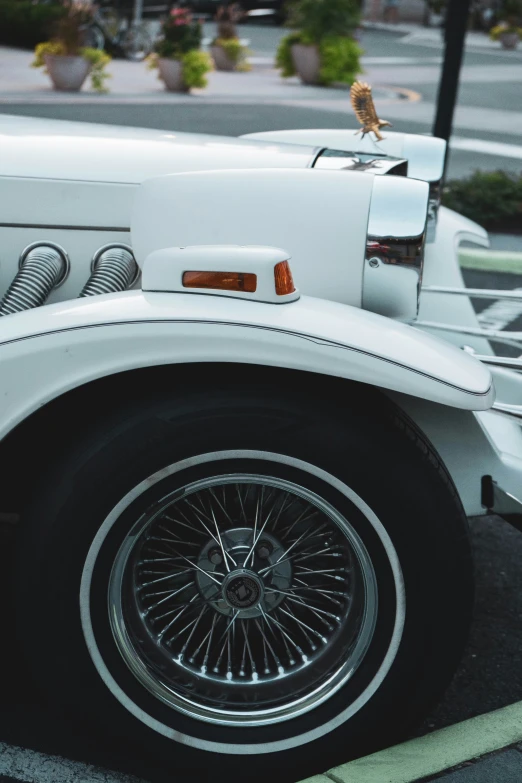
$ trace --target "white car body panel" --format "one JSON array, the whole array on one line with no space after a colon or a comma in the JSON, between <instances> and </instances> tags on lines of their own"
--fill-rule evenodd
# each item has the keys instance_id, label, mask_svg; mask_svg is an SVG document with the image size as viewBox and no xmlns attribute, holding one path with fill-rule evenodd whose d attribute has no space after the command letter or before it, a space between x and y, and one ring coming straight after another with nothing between
<instances>
[{"instance_id":1,"label":"white car body panel","mask_svg":"<svg viewBox=\"0 0 522 783\"><path fill-rule=\"evenodd\" d=\"M438 140L390 131L379 145L350 131L320 130L276 131L237 139L4 116L0 121L0 182L2 259L0 285L4 292L16 273L21 250L34 241L52 241L66 248L72 260L70 276L40 310L2 319L0 345L7 393L0 408L0 430L4 435L33 410L77 384L137 366L189 361L240 361L302 369L364 381L385 388L421 426L445 460L469 514L480 513L480 477L489 473L513 494L522 477L522 435L518 424L488 412L470 413L456 409L487 409L493 401L488 369L458 350L465 342L483 355L493 353L486 339L436 331L429 334L359 310L367 218L373 174L309 169L323 148L383 154L416 161L408 175L423 178L423 150L435 149ZM78 302L74 301L86 281L94 252L109 242L132 243L141 264L151 250L183 244L221 243L274 245L290 252L295 281L302 291L326 301L306 299L284 307L190 294L122 294ZM487 244L487 232L458 215L440 208L435 242L426 246L424 285L463 286L457 255L460 240ZM421 294L420 320L477 326L476 316L468 297ZM161 218L139 200L151 196L159 181L137 188L144 180L178 180L175 208L163 209ZM281 168L280 181L260 220L254 199L265 170ZM199 201L195 220L187 187L202 171L217 171L205 203ZM522 389L514 373L493 371L501 400L519 402ZM228 187L232 169L258 169L255 186ZM187 313L187 309L206 316L205 324L165 319L166 312ZM208 221L214 207L235 216L220 233L218 220ZM315 191L296 184L300 175L313 177ZM131 238L131 218L138 189L138 205ZM318 271L328 258L328 274L318 275ZM266 307L264 327L256 322ZM393 364L398 356L408 369ZM236 183L248 178L238 171ZM418 373L436 374L439 381Z\"/></svg>"},{"instance_id":2,"label":"white car body panel","mask_svg":"<svg viewBox=\"0 0 522 783\"><path fill-rule=\"evenodd\" d=\"M141 186L135 199L132 222L132 244L138 265L153 251L168 247L208 244L268 245L283 248L292 256L292 270L296 285L303 293L356 306L361 304L363 267L369 207L374 176L354 173L344 177L332 171L239 170L180 174L149 180ZM197 204L197 220L194 219L194 204ZM281 209L282 204L292 205L288 210ZM319 204L322 208L319 220Z\"/></svg>"},{"instance_id":3,"label":"white car body panel","mask_svg":"<svg viewBox=\"0 0 522 783\"><path fill-rule=\"evenodd\" d=\"M4 436L35 410L65 392L97 378L141 367L200 362L233 362L281 367L352 379L465 409L488 409L494 398L489 371L471 357L463 356L456 367L457 349L413 328L355 308L307 297L281 306L211 295L132 292L56 304L2 319L0 358L2 369L2 395L0 405L0 438Z\"/></svg>"},{"instance_id":4,"label":"white car body panel","mask_svg":"<svg viewBox=\"0 0 522 783\"><path fill-rule=\"evenodd\" d=\"M0 147L2 154L0 165L0 176L40 179L62 179L74 181L137 184L147 178L180 171L243 167L248 168L264 167L302 168L311 166L319 150L316 146L283 144L200 134L182 133L83 123L7 116L0 120Z\"/></svg>"},{"instance_id":5,"label":"white car body panel","mask_svg":"<svg viewBox=\"0 0 522 783\"><path fill-rule=\"evenodd\" d=\"M176 172L239 168L309 168L320 150L312 146L299 146L195 134L188 134L83 123L9 116L0 117L0 201L2 208L0 219L0 241L2 249L2 264L0 270L0 289L4 292L18 270L18 261L24 248L36 241L52 241L65 248L73 261L70 274L62 287L50 293L49 303L77 297L88 277L93 255L100 247L112 242L130 243L130 226L132 206L138 185L146 179Z\"/></svg>"}]
</instances>

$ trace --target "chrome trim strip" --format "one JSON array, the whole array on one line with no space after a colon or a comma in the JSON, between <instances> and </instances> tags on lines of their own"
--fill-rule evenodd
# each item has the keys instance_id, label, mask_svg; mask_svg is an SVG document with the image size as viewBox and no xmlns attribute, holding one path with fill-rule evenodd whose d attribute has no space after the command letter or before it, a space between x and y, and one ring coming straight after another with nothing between
<instances>
[{"instance_id":1,"label":"chrome trim strip","mask_svg":"<svg viewBox=\"0 0 522 783\"><path fill-rule=\"evenodd\" d=\"M466 327L436 322L424 321L416 321L412 326L457 333L481 337L509 345L517 345L522 342L522 332L510 332L488 329L477 327Z\"/></svg>"},{"instance_id":2,"label":"chrome trim strip","mask_svg":"<svg viewBox=\"0 0 522 783\"><path fill-rule=\"evenodd\" d=\"M282 329L254 324L246 324L238 322L181 318L166 318L164 319L147 319L107 322L56 329L1 341L0 346L13 344L40 337L102 327L121 326L164 323L188 323L239 327L269 331L292 336L310 341L319 344L365 355L398 367L476 398L486 397L490 392L493 386L493 381L485 391L475 392L444 380L423 371L401 363L395 360L338 342L303 333Z\"/></svg>"},{"instance_id":3,"label":"chrome trim strip","mask_svg":"<svg viewBox=\"0 0 522 783\"><path fill-rule=\"evenodd\" d=\"M41 229L68 230L80 231L121 232L130 233L130 227L98 226L65 225L55 224L37 224L15 223L0 223L0 228L18 228Z\"/></svg>"},{"instance_id":4,"label":"chrome trim strip","mask_svg":"<svg viewBox=\"0 0 522 783\"><path fill-rule=\"evenodd\" d=\"M507 300L514 301L522 301L522 291L508 291L501 289L486 289L450 287L440 286L422 286L421 293L431 293L457 295L464 295L469 297L487 299Z\"/></svg>"},{"instance_id":5,"label":"chrome trim strip","mask_svg":"<svg viewBox=\"0 0 522 783\"><path fill-rule=\"evenodd\" d=\"M522 405L518 405L512 404L507 403L495 402L490 410L493 412L503 415L522 423Z\"/></svg>"},{"instance_id":6,"label":"chrome trim strip","mask_svg":"<svg viewBox=\"0 0 522 783\"><path fill-rule=\"evenodd\" d=\"M496 356L480 355L473 353L472 355L478 360L487 365L500 368L509 369L516 371L522 371L522 358L513 358Z\"/></svg>"}]
</instances>

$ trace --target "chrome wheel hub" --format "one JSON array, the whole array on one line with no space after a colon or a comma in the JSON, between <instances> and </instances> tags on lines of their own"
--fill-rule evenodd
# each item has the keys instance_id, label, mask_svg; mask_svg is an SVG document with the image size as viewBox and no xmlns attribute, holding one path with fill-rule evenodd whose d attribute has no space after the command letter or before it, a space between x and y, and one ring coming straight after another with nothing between
<instances>
[{"instance_id":1,"label":"chrome wheel hub","mask_svg":"<svg viewBox=\"0 0 522 783\"><path fill-rule=\"evenodd\" d=\"M216 545L216 541L211 537L198 558L197 584L203 595L217 611L229 616L237 614L238 619L250 618L262 616L263 612L273 610L284 598L283 591L290 587L292 576L291 561L283 559L284 546L276 537L264 532L254 544L253 527L239 527L222 532L220 545ZM223 568L232 568L219 585L212 577L221 576ZM278 562L279 558L285 562Z\"/></svg>"},{"instance_id":2,"label":"chrome wheel hub","mask_svg":"<svg viewBox=\"0 0 522 783\"><path fill-rule=\"evenodd\" d=\"M279 478L244 474L217 476L194 483L156 501L134 524L116 556L109 588L109 614L116 643L125 662L146 689L170 707L207 722L254 726L295 717L325 701L350 678L363 659L372 637L377 611L377 589L373 566L363 544L352 525L324 499L302 487Z\"/></svg>"}]
</instances>

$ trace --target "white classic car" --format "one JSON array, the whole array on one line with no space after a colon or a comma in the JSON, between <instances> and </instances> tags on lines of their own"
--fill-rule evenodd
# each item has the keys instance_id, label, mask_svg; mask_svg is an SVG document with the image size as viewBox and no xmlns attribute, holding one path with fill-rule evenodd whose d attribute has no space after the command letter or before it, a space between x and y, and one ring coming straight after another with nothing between
<instances>
[{"instance_id":1,"label":"white classic car","mask_svg":"<svg viewBox=\"0 0 522 783\"><path fill-rule=\"evenodd\" d=\"M5 117L0 118L0 312L2 511L19 515L13 591L20 643L37 684L55 701L179 764L214 764L237 773L246 753L255 755L255 771L288 769L288 779L320 771L325 763L345 760L404 736L440 696L457 667L471 616L473 585L467 518L492 510L517 515L522 470L518 362L496 357L490 343L507 335L481 331L458 267L457 248L461 239L488 244L483 229L438 205L446 145L438 139L389 132L379 145L350 131L309 130L266 133L235 139Z\"/></svg>"}]
</instances>

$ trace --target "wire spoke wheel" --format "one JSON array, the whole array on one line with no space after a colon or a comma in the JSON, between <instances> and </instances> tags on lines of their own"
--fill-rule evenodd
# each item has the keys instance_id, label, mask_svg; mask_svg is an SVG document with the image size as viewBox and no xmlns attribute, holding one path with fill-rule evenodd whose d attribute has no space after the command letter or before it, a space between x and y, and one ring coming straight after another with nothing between
<instances>
[{"instance_id":1,"label":"wire spoke wheel","mask_svg":"<svg viewBox=\"0 0 522 783\"><path fill-rule=\"evenodd\" d=\"M350 523L324 499L302 487L282 479L255 475L220 475L188 485L156 501L135 523L118 550L109 585L109 614L116 643L128 667L151 693L173 708L200 720L222 724L256 726L292 718L318 706L344 685L361 664L371 640L377 617L377 590L375 574L368 552Z\"/></svg>"}]
</instances>

